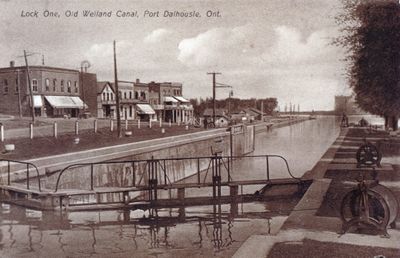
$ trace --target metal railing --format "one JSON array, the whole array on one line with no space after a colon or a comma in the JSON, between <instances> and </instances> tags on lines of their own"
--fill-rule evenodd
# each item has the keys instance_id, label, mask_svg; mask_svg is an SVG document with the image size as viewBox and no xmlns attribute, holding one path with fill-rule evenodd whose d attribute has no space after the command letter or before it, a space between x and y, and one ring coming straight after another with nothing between
<instances>
[{"instance_id":1,"label":"metal railing","mask_svg":"<svg viewBox=\"0 0 400 258\"><path fill-rule=\"evenodd\" d=\"M14 164L18 164L25 165L26 167L26 185L27 189L30 189L30 167L33 167L34 170L36 170L37 177L38 183L38 188L40 192L41 190L40 176L38 168L33 163L20 161L5 159L0 159L0 162L7 162L7 185L11 185L11 166L14 162Z\"/></svg>"},{"instance_id":2,"label":"metal railing","mask_svg":"<svg viewBox=\"0 0 400 258\"><path fill-rule=\"evenodd\" d=\"M92 163L82 163L70 165L61 170L57 178L55 188L55 193L59 190L61 178L68 171L73 171L72 169L84 167L89 167L90 179L90 190L94 190L94 174L97 170L95 166L119 164L124 166L128 165L130 169L132 177L130 187L146 188L150 191L164 188L173 184L178 184L184 177L173 180L169 179L172 174L168 167L168 162L190 162L191 166L196 165L195 172L188 176L196 176L194 184L199 187L205 185L210 169L212 172L213 181L218 180L220 185L223 174L227 179L227 183L232 182L233 161L244 159L254 159L256 158L265 159L265 178L262 180L271 180L271 169L270 167L271 159L277 159L282 160L286 168L288 175L292 178L300 180L291 173L287 160L283 157L279 155L259 155L237 156L222 156L216 155L212 156L174 158L134 160L120 161L108 161ZM201 179L201 173L206 172L203 181ZM207 165L205 169L201 166ZM155 190L152 194L157 194Z\"/></svg>"}]
</instances>

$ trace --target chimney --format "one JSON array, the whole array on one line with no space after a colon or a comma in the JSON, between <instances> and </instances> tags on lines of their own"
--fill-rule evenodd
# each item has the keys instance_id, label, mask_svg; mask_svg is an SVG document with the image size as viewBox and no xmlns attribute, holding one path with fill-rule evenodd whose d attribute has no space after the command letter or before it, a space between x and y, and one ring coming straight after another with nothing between
<instances>
[{"instance_id":1,"label":"chimney","mask_svg":"<svg viewBox=\"0 0 400 258\"><path fill-rule=\"evenodd\" d=\"M14 67L15 65L15 61L10 61L10 67Z\"/></svg>"},{"instance_id":2,"label":"chimney","mask_svg":"<svg viewBox=\"0 0 400 258\"><path fill-rule=\"evenodd\" d=\"M140 83L140 79L137 78L136 80L136 84L139 84Z\"/></svg>"}]
</instances>

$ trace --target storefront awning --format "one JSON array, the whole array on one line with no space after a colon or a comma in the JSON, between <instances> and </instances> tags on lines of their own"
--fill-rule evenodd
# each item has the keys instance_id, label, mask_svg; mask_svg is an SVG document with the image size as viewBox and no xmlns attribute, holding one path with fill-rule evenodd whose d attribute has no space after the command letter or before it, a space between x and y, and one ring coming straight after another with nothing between
<instances>
[{"instance_id":1,"label":"storefront awning","mask_svg":"<svg viewBox=\"0 0 400 258\"><path fill-rule=\"evenodd\" d=\"M144 114L151 115L155 114L155 112L151 106L147 104L137 104L138 111L140 114Z\"/></svg>"},{"instance_id":2,"label":"storefront awning","mask_svg":"<svg viewBox=\"0 0 400 258\"><path fill-rule=\"evenodd\" d=\"M173 97L168 96L164 97L164 102L169 102L178 103L178 99L177 101L174 97Z\"/></svg>"},{"instance_id":3,"label":"storefront awning","mask_svg":"<svg viewBox=\"0 0 400 258\"><path fill-rule=\"evenodd\" d=\"M34 95L33 98L34 107L37 108L41 108L43 105L42 97L39 95Z\"/></svg>"},{"instance_id":4,"label":"storefront awning","mask_svg":"<svg viewBox=\"0 0 400 258\"><path fill-rule=\"evenodd\" d=\"M46 99L53 108L74 108L81 109L89 107L78 97L76 96L45 96Z\"/></svg>"},{"instance_id":5,"label":"storefront awning","mask_svg":"<svg viewBox=\"0 0 400 258\"><path fill-rule=\"evenodd\" d=\"M178 100L180 102L185 103L189 103L190 101L180 96L174 96L174 98Z\"/></svg>"}]
</instances>

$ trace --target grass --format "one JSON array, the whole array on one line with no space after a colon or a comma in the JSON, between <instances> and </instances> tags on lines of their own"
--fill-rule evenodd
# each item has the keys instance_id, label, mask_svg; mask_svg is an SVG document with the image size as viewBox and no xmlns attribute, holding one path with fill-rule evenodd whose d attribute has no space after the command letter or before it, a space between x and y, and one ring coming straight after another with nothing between
<instances>
[{"instance_id":1,"label":"grass","mask_svg":"<svg viewBox=\"0 0 400 258\"><path fill-rule=\"evenodd\" d=\"M95 133L91 130L81 131L79 136L77 136L72 133L61 135L57 138L51 137L39 137L31 140L28 138L24 138L4 141L6 142L0 144L0 151L4 151L4 144L15 144L16 151L9 153L4 153L0 154L0 157L7 159L11 159L24 160L34 158L79 151L97 148L141 141L196 132L204 129L191 127L189 130L185 130L185 126L179 126L165 127L165 132L163 135L159 126L155 126L151 128L129 129L133 132L133 136L119 138L116 131L111 132L108 128L99 129L97 133ZM78 144L74 144L74 139L78 137L80 139Z\"/></svg>"}]
</instances>

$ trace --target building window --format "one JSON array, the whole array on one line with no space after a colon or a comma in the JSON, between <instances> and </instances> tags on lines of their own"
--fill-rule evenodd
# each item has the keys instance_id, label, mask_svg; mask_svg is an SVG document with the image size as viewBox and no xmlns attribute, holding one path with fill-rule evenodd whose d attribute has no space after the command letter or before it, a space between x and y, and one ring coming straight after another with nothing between
<instances>
[{"instance_id":1,"label":"building window","mask_svg":"<svg viewBox=\"0 0 400 258\"><path fill-rule=\"evenodd\" d=\"M141 92L141 100L146 100L146 93L145 92Z\"/></svg>"},{"instance_id":2,"label":"building window","mask_svg":"<svg viewBox=\"0 0 400 258\"><path fill-rule=\"evenodd\" d=\"M50 91L50 90L49 86L50 82L48 78L46 78L45 81L45 87L46 91Z\"/></svg>"},{"instance_id":3,"label":"building window","mask_svg":"<svg viewBox=\"0 0 400 258\"><path fill-rule=\"evenodd\" d=\"M15 92L18 93L19 91L19 87L17 86L19 85L15 86Z\"/></svg>"},{"instance_id":4,"label":"building window","mask_svg":"<svg viewBox=\"0 0 400 258\"><path fill-rule=\"evenodd\" d=\"M75 91L75 93L78 93L78 84L76 80L74 83Z\"/></svg>"},{"instance_id":5,"label":"building window","mask_svg":"<svg viewBox=\"0 0 400 258\"><path fill-rule=\"evenodd\" d=\"M129 99L132 99L132 92L130 90L129 95Z\"/></svg>"},{"instance_id":6,"label":"building window","mask_svg":"<svg viewBox=\"0 0 400 258\"><path fill-rule=\"evenodd\" d=\"M67 92L70 93L71 93L71 81L67 81Z\"/></svg>"},{"instance_id":7,"label":"building window","mask_svg":"<svg viewBox=\"0 0 400 258\"><path fill-rule=\"evenodd\" d=\"M130 106L129 109L129 116L132 117L133 111L132 110L132 106Z\"/></svg>"},{"instance_id":8,"label":"building window","mask_svg":"<svg viewBox=\"0 0 400 258\"><path fill-rule=\"evenodd\" d=\"M124 92L124 99L127 99L127 94L128 93Z\"/></svg>"},{"instance_id":9,"label":"building window","mask_svg":"<svg viewBox=\"0 0 400 258\"><path fill-rule=\"evenodd\" d=\"M109 93L107 93L107 101L109 101L110 100Z\"/></svg>"},{"instance_id":10,"label":"building window","mask_svg":"<svg viewBox=\"0 0 400 258\"><path fill-rule=\"evenodd\" d=\"M7 86L8 86L8 80L6 79L4 79L4 85Z\"/></svg>"},{"instance_id":11,"label":"building window","mask_svg":"<svg viewBox=\"0 0 400 258\"><path fill-rule=\"evenodd\" d=\"M35 79L33 79L32 82L32 91L37 92L38 90L38 81Z\"/></svg>"},{"instance_id":12,"label":"building window","mask_svg":"<svg viewBox=\"0 0 400 258\"><path fill-rule=\"evenodd\" d=\"M55 92L56 91L56 87L57 81L56 79L53 79L53 91Z\"/></svg>"},{"instance_id":13,"label":"building window","mask_svg":"<svg viewBox=\"0 0 400 258\"><path fill-rule=\"evenodd\" d=\"M135 97L135 99L136 99L140 98L137 96L139 96L137 91L135 91L135 95L134 93Z\"/></svg>"},{"instance_id":14,"label":"building window","mask_svg":"<svg viewBox=\"0 0 400 258\"><path fill-rule=\"evenodd\" d=\"M8 94L9 88L8 90L8 86L5 86L4 89L4 94Z\"/></svg>"},{"instance_id":15,"label":"building window","mask_svg":"<svg viewBox=\"0 0 400 258\"><path fill-rule=\"evenodd\" d=\"M61 80L60 84L61 86L61 92L64 92L64 80Z\"/></svg>"},{"instance_id":16,"label":"building window","mask_svg":"<svg viewBox=\"0 0 400 258\"><path fill-rule=\"evenodd\" d=\"M105 101L106 99L106 93L104 92L103 91L102 98L103 96L102 100Z\"/></svg>"},{"instance_id":17,"label":"building window","mask_svg":"<svg viewBox=\"0 0 400 258\"><path fill-rule=\"evenodd\" d=\"M113 95L114 97L113 93L110 93L111 100L113 100Z\"/></svg>"}]
</instances>

